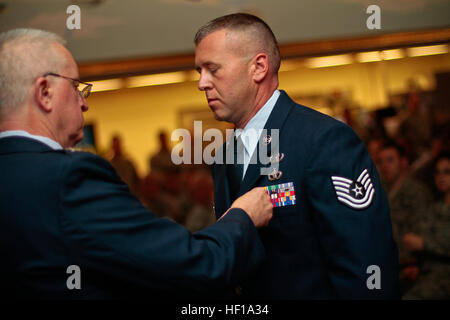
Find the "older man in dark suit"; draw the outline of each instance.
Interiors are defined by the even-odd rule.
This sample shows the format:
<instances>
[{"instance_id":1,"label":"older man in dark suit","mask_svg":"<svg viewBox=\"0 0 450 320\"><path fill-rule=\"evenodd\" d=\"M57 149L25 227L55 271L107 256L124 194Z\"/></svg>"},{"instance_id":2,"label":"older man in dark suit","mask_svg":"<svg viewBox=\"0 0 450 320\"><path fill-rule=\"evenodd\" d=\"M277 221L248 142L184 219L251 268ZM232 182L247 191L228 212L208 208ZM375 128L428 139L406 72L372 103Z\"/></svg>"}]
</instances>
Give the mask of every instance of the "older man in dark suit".
<instances>
[{"instance_id":1,"label":"older man in dark suit","mask_svg":"<svg viewBox=\"0 0 450 320\"><path fill-rule=\"evenodd\" d=\"M272 214L270 200L261 187L238 199L217 223L195 234L167 219L160 219L144 208L128 189L107 161L90 153L70 151L64 148L73 147L83 136L83 113L89 108L86 101L91 85L80 81L76 63L60 38L51 33L32 29L19 29L0 34L0 251L2 259L0 266L2 294L12 297L39 298L70 298L171 297L193 297L220 290L241 280L257 267L266 256L255 227L266 225Z\"/></svg>"},{"instance_id":2,"label":"older man in dark suit","mask_svg":"<svg viewBox=\"0 0 450 320\"><path fill-rule=\"evenodd\" d=\"M397 249L392 235L388 204L375 167L363 144L351 128L336 120L292 101L284 91L277 90L280 56L276 38L266 23L257 17L247 14L231 14L213 20L200 28L195 37L195 63L200 76L198 87L205 92L208 103L216 119L235 123L234 143L227 142L212 169L215 186L215 205L217 217L238 196L256 186L267 186L273 200L274 216L268 227L259 230L268 255L266 263L252 276L235 289L238 294L251 298L288 299L386 299L397 298ZM267 165L259 155L264 148L273 150ZM233 149L238 151L234 163L221 163L221 157L227 159Z\"/></svg>"}]
</instances>

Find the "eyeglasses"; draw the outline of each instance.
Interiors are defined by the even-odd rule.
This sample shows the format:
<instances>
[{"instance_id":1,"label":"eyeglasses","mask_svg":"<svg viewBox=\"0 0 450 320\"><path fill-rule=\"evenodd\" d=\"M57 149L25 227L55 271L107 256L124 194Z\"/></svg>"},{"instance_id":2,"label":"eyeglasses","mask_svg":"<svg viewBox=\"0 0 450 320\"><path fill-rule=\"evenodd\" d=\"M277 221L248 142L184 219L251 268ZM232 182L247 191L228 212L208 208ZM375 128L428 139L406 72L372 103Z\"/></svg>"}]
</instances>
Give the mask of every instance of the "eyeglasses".
<instances>
[{"instance_id":1,"label":"eyeglasses","mask_svg":"<svg viewBox=\"0 0 450 320\"><path fill-rule=\"evenodd\" d=\"M75 79L57 74L55 73L47 73L43 75L44 77L48 76L52 76L59 77L72 81L72 84L74 88L75 88L82 98L87 99L87 98L90 94L93 84L83 82L77 79ZM80 90L78 88L80 84L86 85L85 86L82 90Z\"/></svg>"}]
</instances>

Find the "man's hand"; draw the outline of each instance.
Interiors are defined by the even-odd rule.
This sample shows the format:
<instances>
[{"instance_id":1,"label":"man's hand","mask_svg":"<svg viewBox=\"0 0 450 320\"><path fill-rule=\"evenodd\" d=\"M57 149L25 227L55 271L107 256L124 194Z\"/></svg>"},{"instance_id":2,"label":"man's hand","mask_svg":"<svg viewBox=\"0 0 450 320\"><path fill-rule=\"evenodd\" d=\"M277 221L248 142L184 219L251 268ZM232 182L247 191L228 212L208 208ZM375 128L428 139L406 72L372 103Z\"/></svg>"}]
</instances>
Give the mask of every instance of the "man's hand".
<instances>
[{"instance_id":1,"label":"man's hand","mask_svg":"<svg viewBox=\"0 0 450 320\"><path fill-rule=\"evenodd\" d=\"M417 278L419 274L419 268L416 266L408 266L401 270L400 275L400 279L407 279L411 281L415 281Z\"/></svg>"},{"instance_id":2,"label":"man's hand","mask_svg":"<svg viewBox=\"0 0 450 320\"><path fill-rule=\"evenodd\" d=\"M269 196L263 187L257 187L246 193L234 201L230 208L222 217L227 214L230 209L235 208L239 208L245 211L249 216L254 224L257 228L264 226L267 226L273 214L273 207Z\"/></svg>"},{"instance_id":3,"label":"man's hand","mask_svg":"<svg viewBox=\"0 0 450 320\"><path fill-rule=\"evenodd\" d=\"M409 250L414 251L419 251L423 250L423 245L424 247L423 241L424 243L423 238L413 233L408 233L404 235L403 239L403 243L407 246Z\"/></svg>"}]
</instances>

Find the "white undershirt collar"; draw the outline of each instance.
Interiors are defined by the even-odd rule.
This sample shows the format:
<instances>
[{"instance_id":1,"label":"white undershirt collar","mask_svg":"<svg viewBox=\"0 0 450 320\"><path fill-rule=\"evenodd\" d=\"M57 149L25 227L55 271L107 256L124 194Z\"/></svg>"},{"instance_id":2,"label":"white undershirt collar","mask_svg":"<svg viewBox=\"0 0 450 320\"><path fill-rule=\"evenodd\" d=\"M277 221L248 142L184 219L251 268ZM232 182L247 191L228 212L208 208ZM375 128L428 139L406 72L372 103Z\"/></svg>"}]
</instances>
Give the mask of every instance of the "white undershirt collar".
<instances>
[{"instance_id":1,"label":"white undershirt collar","mask_svg":"<svg viewBox=\"0 0 450 320\"><path fill-rule=\"evenodd\" d=\"M250 120L247 124L244 129L237 129L235 133L236 137L240 137L242 140L245 148L244 159L243 177L244 177L249 164L251 158L258 144L261 135L267 121L280 95L280 91L276 89L271 96L264 105Z\"/></svg>"},{"instance_id":2,"label":"white undershirt collar","mask_svg":"<svg viewBox=\"0 0 450 320\"><path fill-rule=\"evenodd\" d=\"M63 149L61 145L57 142L47 137L35 135L33 135L23 130L7 130L9 131L4 131L0 132L0 140L1 138L12 137L24 137L36 140L43 143L51 148L55 150L61 150Z\"/></svg>"}]
</instances>

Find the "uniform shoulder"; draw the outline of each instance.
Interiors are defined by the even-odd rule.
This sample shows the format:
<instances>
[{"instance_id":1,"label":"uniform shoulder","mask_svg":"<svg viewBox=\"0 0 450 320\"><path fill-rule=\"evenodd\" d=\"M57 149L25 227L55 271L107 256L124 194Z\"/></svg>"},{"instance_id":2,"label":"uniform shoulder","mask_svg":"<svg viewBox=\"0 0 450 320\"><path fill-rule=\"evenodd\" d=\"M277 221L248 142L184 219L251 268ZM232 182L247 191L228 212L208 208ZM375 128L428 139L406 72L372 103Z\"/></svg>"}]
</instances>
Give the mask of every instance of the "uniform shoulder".
<instances>
[{"instance_id":1,"label":"uniform shoulder","mask_svg":"<svg viewBox=\"0 0 450 320\"><path fill-rule=\"evenodd\" d=\"M342 122L328 115L316 110L311 107L306 106L301 104L295 103L291 113L292 117L297 120L302 119L308 122L319 123L325 125L331 126L339 124L343 124Z\"/></svg>"},{"instance_id":2,"label":"uniform shoulder","mask_svg":"<svg viewBox=\"0 0 450 320\"><path fill-rule=\"evenodd\" d=\"M65 170L69 172L79 171L81 174L81 170L93 170L110 174L112 170L115 171L111 164L105 159L93 153L74 149L67 149L60 152L62 160L64 163Z\"/></svg>"},{"instance_id":3,"label":"uniform shoulder","mask_svg":"<svg viewBox=\"0 0 450 320\"><path fill-rule=\"evenodd\" d=\"M339 131L345 133L353 135L354 133L353 129L343 122L323 113L301 104L295 103L288 117L287 123L297 128L301 131L306 134L312 134L315 136L320 136L327 133Z\"/></svg>"},{"instance_id":4,"label":"uniform shoulder","mask_svg":"<svg viewBox=\"0 0 450 320\"><path fill-rule=\"evenodd\" d=\"M74 148L67 148L69 149L57 150L56 149L56 153L62 158L60 160L72 161L76 160L77 161L83 160L84 161L103 161L108 162L105 159L91 152L89 152Z\"/></svg>"}]
</instances>

